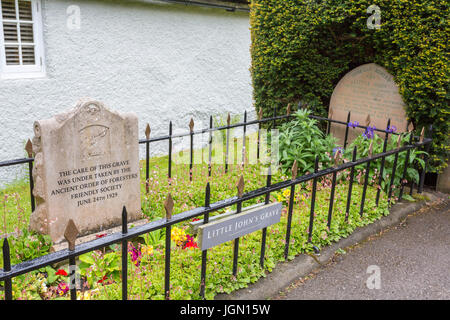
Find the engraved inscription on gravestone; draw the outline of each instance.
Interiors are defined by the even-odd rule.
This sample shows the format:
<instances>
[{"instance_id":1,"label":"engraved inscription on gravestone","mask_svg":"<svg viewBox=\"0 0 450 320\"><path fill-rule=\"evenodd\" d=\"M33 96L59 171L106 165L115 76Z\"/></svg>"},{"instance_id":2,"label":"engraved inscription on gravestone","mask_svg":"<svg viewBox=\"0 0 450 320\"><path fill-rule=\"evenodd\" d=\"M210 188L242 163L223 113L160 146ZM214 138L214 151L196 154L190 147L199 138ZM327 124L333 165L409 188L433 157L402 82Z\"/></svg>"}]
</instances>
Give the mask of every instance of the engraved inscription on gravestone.
<instances>
[{"instance_id":1,"label":"engraved inscription on gravestone","mask_svg":"<svg viewBox=\"0 0 450 320\"><path fill-rule=\"evenodd\" d=\"M390 117L391 125L395 126L399 132L406 131L407 119L405 111L406 107L399 92L399 88L396 84L392 75L388 73L386 69L374 63L370 63L357 67L345 75L339 82L333 92L330 103L330 111L329 116L335 120L346 121L349 110L351 113L351 122L358 121L360 125L364 125L369 114L370 118L370 125L380 129L386 129L387 122ZM343 144L345 133L345 125L332 124L330 129L332 134L339 139L339 143ZM349 141L352 141L355 137L363 132L363 129L351 129L349 132Z\"/></svg>"},{"instance_id":2,"label":"engraved inscription on gravestone","mask_svg":"<svg viewBox=\"0 0 450 320\"><path fill-rule=\"evenodd\" d=\"M33 171L33 178L35 185L33 192L37 206L30 219L30 225L33 230L50 235L54 242L61 242L68 221L72 219L82 235L121 224L122 207L126 205L130 221L141 218L138 140L138 120L136 115L131 113L119 113L108 110L101 102L89 99L81 99L75 108L65 113L57 115L50 119L35 122L34 127L33 149L35 156Z\"/></svg>"}]
</instances>

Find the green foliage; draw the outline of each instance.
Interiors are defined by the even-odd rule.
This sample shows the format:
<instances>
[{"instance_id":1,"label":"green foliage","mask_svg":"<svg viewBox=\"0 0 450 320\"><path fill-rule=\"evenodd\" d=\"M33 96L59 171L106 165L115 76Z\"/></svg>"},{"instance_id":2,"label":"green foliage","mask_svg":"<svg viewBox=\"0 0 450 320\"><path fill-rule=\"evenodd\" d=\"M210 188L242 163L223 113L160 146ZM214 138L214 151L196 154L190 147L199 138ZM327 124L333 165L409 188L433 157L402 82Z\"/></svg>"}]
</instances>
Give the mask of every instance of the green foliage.
<instances>
[{"instance_id":1,"label":"green foliage","mask_svg":"<svg viewBox=\"0 0 450 320\"><path fill-rule=\"evenodd\" d=\"M433 125L433 142L430 161L432 171L441 171L446 165L449 149L450 102L449 83L449 57L448 53L450 5L448 1L440 0L423 1L419 0L402 1L382 0L375 2L381 8L381 29L369 29L366 22L372 13L367 13L367 8L375 3L369 0L287 0L283 1L265 0L254 0L251 5L252 63L252 75L256 110L262 109L265 117L271 116L273 106L282 111L288 103L307 102L314 114L326 116L331 94L338 81L350 70L360 65L373 62L385 67L394 77L407 108L407 117L413 121L418 136L424 126Z\"/></svg>"},{"instance_id":2,"label":"green foliage","mask_svg":"<svg viewBox=\"0 0 450 320\"><path fill-rule=\"evenodd\" d=\"M12 236L8 237L10 249L11 264L16 264L36 258L44 255L48 253L52 245L51 236L38 234L34 232L24 229L19 236ZM2 264L2 252L0 252L0 264Z\"/></svg>"},{"instance_id":3,"label":"green foliage","mask_svg":"<svg viewBox=\"0 0 450 320\"><path fill-rule=\"evenodd\" d=\"M146 246L161 247L164 245L165 239L165 229L159 229L152 232L139 236L139 238L143 240L143 242Z\"/></svg>"},{"instance_id":4,"label":"green foliage","mask_svg":"<svg viewBox=\"0 0 450 320\"><path fill-rule=\"evenodd\" d=\"M105 276L114 280L119 281L121 274L120 272L121 268L121 255L117 245L110 247L110 252L105 252L97 251L91 252L84 254L79 257L80 262L79 266L81 275L87 278L88 283L91 287L94 285L94 281L101 281Z\"/></svg>"},{"instance_id":5,"label":"green foliage","mask_svg":"<svg viewBox=\"0 0 450 320\"><path fill-rule=\"evenodd\" d=\"M375 133L373 139L368 139L360 135L350 144L344 152L344 158L351 161L353 148L357 147L357 159L368 157L370 144L373 140L373 154L383 153L384 140ZM423 169L425 162L421 157L426 153L415 148L410 149L409 161L407 167L406 175L405 179L409 182L413 181L417 184L419 181L419 173L417 168ZM395 158L395 154L385 157L383 174L383 178L381 182L381 188L386 192L388 191L391 179ZM381 158L371 161L369 176L369 185L378 185L382 159ZM393 184L399 186L403 174L407 153L407 151L399 153L397 162L395 176ZM397 148L397 142L398 136L392 134L388 141L386 150L389 151ZM355 167L357 175L361 175L367 169L367 164L363 164ZM410 138L410 133L402 136L402 145L409 144Z\"/></svg>"},{"instance_id":6,"label":"green foliage","mask_svg":"<svg viewBox=\"0 0 450 320\"><path fill-rule=\"evenodd\" d=\"M299 170L297 174L302 175L314 171L315 156L319 156L319 161L323 166L327 167L332 164L332 160L331 155L334 147L336 147L336 139L330 135L326 136L317 126L317 120L307 117L311 114L310 110L303 109L295 112L295 119L282 125L280 129L279 140L280 161L283 171L287 173L292 167L295 160L297 160Z\"/></svg>"}]
</instances>

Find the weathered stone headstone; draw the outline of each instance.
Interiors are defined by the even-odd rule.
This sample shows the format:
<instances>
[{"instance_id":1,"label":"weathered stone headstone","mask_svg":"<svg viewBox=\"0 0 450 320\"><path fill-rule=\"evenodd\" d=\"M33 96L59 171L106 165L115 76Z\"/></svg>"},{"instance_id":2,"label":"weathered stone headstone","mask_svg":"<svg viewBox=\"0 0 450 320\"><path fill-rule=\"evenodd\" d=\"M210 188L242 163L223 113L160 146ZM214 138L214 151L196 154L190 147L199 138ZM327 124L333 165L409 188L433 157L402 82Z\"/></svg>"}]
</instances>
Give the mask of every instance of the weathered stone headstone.
<instances>
[{"instance_id":1,"label":"weathered stone headstone","mask_svg":"<svg viewBox=\"0 0 450 320\"><path fill-rule=\"evenodd\" d=\"M127 207L129 221L141 218L138 137L138 118L132 113L119 113L108 110L101 102L82 98L74 109L46 120L36 121L34 125L33 151L35 155L33 171L34 188L33 193L36 198L36 208L30 219L30 226L33 230L50 235L54 242L62 241L68 221L72 219L81 235L102 230L120 224L123 205Z\"/></svg>"},{"instance_id":2,"label":"weathered stone headstone","mask_svg":"<svg viewBox=\"0 0 450 320\"><path fill-rule=\"evenodd\" d=\"M370 125L385 130L389 117L391 120L391 125L396 127L399 132L405 131L407 126L406 108L393 77L386 69L374 63L370 63L357 67L345 75L339 82L333 92L330 103L330 111L329 116L333 119L343 121L347 120L348 111L352 112L350 122L358 121L360 125L366 125L368 114L370 117ZM339 139L339 143L343 144L345 133L345 125L336 124L332 124L330 129L332 134ZM363 132L363 129L354 129L350 128L348 137L350 141Z\"/></svg>"}]
</instances>

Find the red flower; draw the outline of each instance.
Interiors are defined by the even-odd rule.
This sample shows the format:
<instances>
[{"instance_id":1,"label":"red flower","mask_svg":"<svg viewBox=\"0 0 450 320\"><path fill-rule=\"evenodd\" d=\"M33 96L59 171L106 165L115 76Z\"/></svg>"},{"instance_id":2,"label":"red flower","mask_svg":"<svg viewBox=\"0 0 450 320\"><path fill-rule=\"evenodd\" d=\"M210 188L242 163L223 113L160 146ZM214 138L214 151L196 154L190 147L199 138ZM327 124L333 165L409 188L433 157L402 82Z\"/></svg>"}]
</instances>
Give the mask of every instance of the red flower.
<instances>
[{"instance_id":1,"label":"red flower","mask_svg":"<svg viewBox=\"0 0 450 320\"><path fill-rule=\"evenodd\" d=\"M187 235L187 237L188 241L184 244L183 249L190 248L198 248L198 246L196 242L194 241L194 237L193 237L189 235Z\"/></svg>"},{"instance_id":2,"label":"red flower","mask_svg":"<svg viewBox=\"0 0 450 320\"><path fill-rule=\"evenodd\" d=\"M107 234L105 233L104 234L100 234L96 235L97 240L99 238L105 237Z\"/></svg>"},{"instance_id":3,"label":"red flower","mask_svg":"<svg viewBox=\"0 0 450 320\"><path fill-rule=\"evenodd\" d=\"M55 274L55 275L68 276L67 272L65 270L61 269L59 269Z\"/></svg>"},{"instance_id":4,"label":"red flower","mask_svg":"<svg viewBox=\"0 0 450 320\"><path fill-rule=\"evenodd\" d=\"M101 280L97 281L97 283L103 283L106 279L107 281L107 276L106 275L104 276L103 277Z\"/></svg>"},{"instance_id":5,"label":"red flower","mask_svg":"<svg viewBox=\"0 0 450 320\"><path fill-rule=\"evenodd\" d=\"M193 222L201 220L198 218L193 218L192 221Z\"/></svg>"},{"instance_id":6,"label":"red flower","mask_svg":"<svg viewBox=\"0 0 450 320\"><path fill-rule=\"evenodd\" d=\"M198 246L196 242L187 242L184 248L184 249L189 248L198 248Z\"/></svg>"}]
</instances>

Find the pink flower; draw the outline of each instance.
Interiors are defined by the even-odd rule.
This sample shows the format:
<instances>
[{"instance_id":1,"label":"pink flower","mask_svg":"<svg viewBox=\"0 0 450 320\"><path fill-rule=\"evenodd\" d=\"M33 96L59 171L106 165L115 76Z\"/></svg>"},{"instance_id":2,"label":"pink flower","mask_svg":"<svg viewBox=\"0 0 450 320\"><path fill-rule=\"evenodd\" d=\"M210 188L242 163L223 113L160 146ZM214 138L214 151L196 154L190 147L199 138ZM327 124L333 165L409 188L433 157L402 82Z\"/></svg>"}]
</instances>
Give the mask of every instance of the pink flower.
<instances>
[{"instance_id":1,"label":"pink flower","mask_svg":"<svg viewBox=\"0 0 450 320\"><path fill-rule=\"evenodd\" d=\"M57 293L61 296L62 296L69 291L69 286L64 282L60 282L58 285L57 289Z\"/></svg>"}]
</instances>

